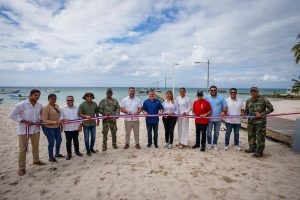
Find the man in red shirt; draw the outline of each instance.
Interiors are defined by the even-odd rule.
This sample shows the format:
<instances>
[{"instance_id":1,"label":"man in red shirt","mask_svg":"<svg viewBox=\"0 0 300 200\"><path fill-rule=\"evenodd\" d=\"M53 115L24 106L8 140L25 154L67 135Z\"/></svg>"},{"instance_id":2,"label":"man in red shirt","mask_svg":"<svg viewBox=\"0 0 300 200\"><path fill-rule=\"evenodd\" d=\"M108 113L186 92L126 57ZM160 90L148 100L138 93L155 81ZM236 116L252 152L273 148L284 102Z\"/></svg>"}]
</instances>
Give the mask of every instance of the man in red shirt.
<instances>
[{"instance_id":1,"label":"man in red shirt","mask_svg":"<svg viewBox=\"0 0 300 200\"><path fill-rule=\"evenodd\" d=\"M195 149L200 147L200 132L202 132L201 144L201 148L200 151L205 151L206 137L206 131L209 120L208 118L195 118L196 134L196 141L195 145L191 148ZM211 107L208 101L206 101L203 97L203 92L198 90L197 93L198 100L194 101L193 108L193 112L195 116L205 117L210 115L211 113Z\"/></svg>"}]
</instances>

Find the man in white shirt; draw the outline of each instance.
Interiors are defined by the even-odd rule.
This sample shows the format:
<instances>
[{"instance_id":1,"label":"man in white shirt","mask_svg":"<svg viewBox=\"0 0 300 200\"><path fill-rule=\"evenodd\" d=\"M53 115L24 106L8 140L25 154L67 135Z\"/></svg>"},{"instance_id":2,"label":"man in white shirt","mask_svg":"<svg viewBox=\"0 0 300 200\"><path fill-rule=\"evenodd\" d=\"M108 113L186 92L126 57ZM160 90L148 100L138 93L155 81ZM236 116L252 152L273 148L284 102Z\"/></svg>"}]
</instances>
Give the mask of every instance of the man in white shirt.
<instances>
[{"instance_id":1,"label":"man in white shirt","mask_svg":"<svg viewBox=\"0 0 300 200\"><path fill-rule=\"evenodd\" d=\"M225 141L225 145L224 149L227 151L229 147L230 135L232 131L232 128L234 131L234 143L235 147L234 148L239 151L241 150L240 146L239 145L239 132L241 125L241 118L226 118L225 120L226 128ZM230 97L226 98L227 108L227 115L244 115L245 106L243 100L239 98L237 98L237 89L235 88L231 88L230 91Z\"/></svg>"},{"instance_id":2,"label":"man in white shirt","mask_svg":"<svg viewBox=\"0 0 300 200\"><path fill-rule=\"evenodd\" d=\"M18 173L21 177L26 174L26 152L28 147L29 139L30 138L32 148L33 162L34 165L45 165L45 163L39 160L39 148L40 130L40 126L31 125L34 123L39 123L41 119L41 116L43 105L37 102L39 100L41 92L39 90L33 89L30 93L28 99L17 104L11 113L10 116L11 119L19 123L18 126L19 150L18 161L19 165L19 169ZM28 139L26 133L30 134Z\"/></svg>"},{"instance_id":3,"label":"man in white shirt","mask_svg":"<svg viewBox=\"0 0 300 200\"><path fill-rule=\"evenodd\" d=\"M129 95L129 96L123 99L120 106L121 112L122 112L129 115L139 115L139 114L142 110L142 104L140 99L136 97L135 96L135 89L134 87L130 87L128 91ZM128 117L130 118L125 118L125 125L126 137L125 135L126 143L123 149L127 149L129 148L130 140L130 134L132 129L133 129L136 146L137 149L141 149L141 148L139 144L139 125L140 125L138 117Z\"/></svg>"},{"instance_id":4,"label":"man in white shirt","mask_svg":"<svg viewBox=\"0 0 300 200\"><path fill-rule=\"evenodd\" d=\"M71 149L72 144L72 140L73 140L75 153L77 156L82 156L82 154L79 150L79 145L78 136L80 131L81 133L82 129L82 124L80 123L71 123L69 124L64 124L63 127L66 137L66 145L68 156L67 154L66 160L70 160L72 156L72 147ZM67 107L62 108L61 111L61 118L64 122L68 122L71 120L78 119L78 107L74 106L74 97L72 96L67 96L66 100L67 104Z\"/></svg>"}]
</instances>

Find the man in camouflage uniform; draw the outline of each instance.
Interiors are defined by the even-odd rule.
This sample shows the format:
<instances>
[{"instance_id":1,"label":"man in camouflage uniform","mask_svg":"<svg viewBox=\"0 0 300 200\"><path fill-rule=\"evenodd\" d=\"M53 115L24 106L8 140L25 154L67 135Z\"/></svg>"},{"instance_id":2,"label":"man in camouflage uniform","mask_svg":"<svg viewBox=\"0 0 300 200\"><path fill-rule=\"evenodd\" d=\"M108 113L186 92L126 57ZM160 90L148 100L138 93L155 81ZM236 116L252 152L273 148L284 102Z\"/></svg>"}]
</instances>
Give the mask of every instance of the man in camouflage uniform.
<instances>
[{"instance_id":1,"label":"man in camouflage uniform","mask_svg":"<svg viewBox=\"0 0 300 200\"><path fill-rule=\"evenodd\" d=\"M252 97L247 100L246 105L245 114L248 115L253 115L257 117L253 118L249 118L248 121L248 135L249 149L245 150L246 153L254 153L252 157L262 157L265 146L266 124L267 122L266 115L274 111L272 104L265 98L259 95L259 91L257 87L251 87L250 89L251 95Z\"/></svg>"},{"instance_id":2,"label":"man in camouflage uniform","mask_svg":"<svg viewBox=\"0 0 300 200\"><path fill-rule=\"evenodd\" d=\"M119 115L120 113L120 107L118 102L116 99L112 98L113 92L111 88L108 88L106 94L106 98L101 100L99 104L99 112L104 116L115 115ZM102 151L106 151L107 149L107 138L109 129L111 130L112 138L112 144L114 149L118 149L116 135L117 129L116 118L109 118L107 119L103 119L103 124L102 122L103 127L102 131L103 135L103 146Z\"/></svg>"}]
</instances>

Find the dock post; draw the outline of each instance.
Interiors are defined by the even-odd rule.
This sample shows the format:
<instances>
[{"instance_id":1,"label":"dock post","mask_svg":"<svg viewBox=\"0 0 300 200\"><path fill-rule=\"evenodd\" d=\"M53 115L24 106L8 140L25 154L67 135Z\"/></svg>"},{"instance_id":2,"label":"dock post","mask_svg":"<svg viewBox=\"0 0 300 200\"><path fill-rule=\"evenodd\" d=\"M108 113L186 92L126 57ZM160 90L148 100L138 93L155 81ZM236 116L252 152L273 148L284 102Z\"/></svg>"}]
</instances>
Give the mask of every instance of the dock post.
<instances>
[{"instance_id":1,"label":"dock post","mask_svg":"<svg viewBox=\"0 0 300 200\"><path fill-rule=\"evenodd\" d=\"M293 151L298 152L300 153L300 118L297 118L295 124L296 122L296 126L295 133L293 139L292 147Z\"/></svg>"}]
</instances>

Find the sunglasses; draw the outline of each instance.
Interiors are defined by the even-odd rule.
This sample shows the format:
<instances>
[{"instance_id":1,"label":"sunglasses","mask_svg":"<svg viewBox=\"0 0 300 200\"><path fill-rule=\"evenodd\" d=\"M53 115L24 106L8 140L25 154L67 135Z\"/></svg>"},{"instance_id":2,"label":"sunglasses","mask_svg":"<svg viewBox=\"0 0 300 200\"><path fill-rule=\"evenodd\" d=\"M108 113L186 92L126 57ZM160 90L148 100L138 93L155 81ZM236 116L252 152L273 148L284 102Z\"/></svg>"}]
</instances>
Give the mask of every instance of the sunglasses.
<instances>
[{"instance_id":1,"label":"sunglasses","mask_svg":"<svg viewBox=\"0 0 300 200\"><path fill-rule=\"evenodd\" d=\"M92 95L88 95L85 97L92 97Z\"/></svg>"},{"instance_id":2,"label":"sunglasses","mask_svg":"<svg viewBox=\"0 0 300 200\"><path fill-rule=\"evenodd\" d=\"M67 102L73 102L75 100L67 100Z\"/></svg>"},{"instance_id":3,"label":"sunglasses","mask_svg":"<svg viewBox=\"0 0 300 200\"><path fill-rule=\"evenodd\" d=\"M215 92L217 90L210 90L211 92Z\"/></svg>"},{"instance_id":4,"label":"sunglasses","mask_svg":"<svg viewBox=\"0 0 300 200\"><path fill-rule=\"evenodd\" d=\"M236 92L229 92L232 94L238 93Z\"/></svg>"}]
</instances>

